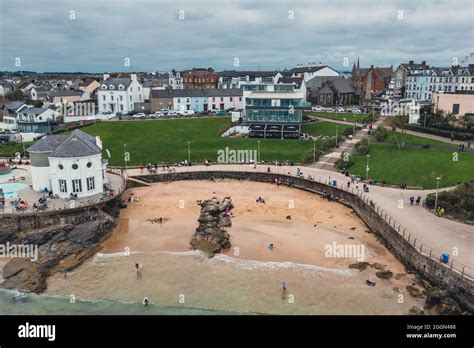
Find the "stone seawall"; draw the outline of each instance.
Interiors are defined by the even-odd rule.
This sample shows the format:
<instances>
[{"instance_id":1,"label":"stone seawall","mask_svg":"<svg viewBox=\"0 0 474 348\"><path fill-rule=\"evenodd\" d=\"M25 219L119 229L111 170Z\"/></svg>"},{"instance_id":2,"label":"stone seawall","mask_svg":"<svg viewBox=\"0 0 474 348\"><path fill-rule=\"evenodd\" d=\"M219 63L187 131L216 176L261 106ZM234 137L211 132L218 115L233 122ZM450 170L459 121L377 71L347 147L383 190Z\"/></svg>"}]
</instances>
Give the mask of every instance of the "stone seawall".
<instances>
[{"instance_id":1,"label":"stone seawall","mask_svg":"<svg viewBox=\"0 0 474 348\"><path fill-rule=\"evenodd\" d=\"M416 272L422 279L426 279L432 286L438 287L448 290L451 296L468 308L472 312L474 312L474 280L429 256L431 252L426 246L416 244L416 241L405 235L405 231L390 218L378 207L365 197L339 188L330 186L320 182L279 174L268 172L209 171L197 171L193 172L182 172L152 175L142 175L133 177L144 183L164 182L182 180L197 180L224 179L245 180L268 183L273 183L278 177L285 185L289 179L295 188L301 189L318 194L326 191L339 198L339 202L352 208L366 224L382 241L391 252L405 265ZM127 188L145 186L137 181L128 183Z\"/></svg>"},{"instance_id":2,"label":"stone seawall","mask_svg":"<svg viewBox=\"0 0 474 348\"><path fill-rule=\"evenodd\" d=\"M15 234L21 232L26 232L37 229L65 224L78 225L97 220L101 215L102 210L114 217L118 217L118 205L122 197L118 196L111 200L97 203L92 205L70 209L50 211L7 214L0 214L0 243L7 242Z\"/></svg>"}]
</instances>

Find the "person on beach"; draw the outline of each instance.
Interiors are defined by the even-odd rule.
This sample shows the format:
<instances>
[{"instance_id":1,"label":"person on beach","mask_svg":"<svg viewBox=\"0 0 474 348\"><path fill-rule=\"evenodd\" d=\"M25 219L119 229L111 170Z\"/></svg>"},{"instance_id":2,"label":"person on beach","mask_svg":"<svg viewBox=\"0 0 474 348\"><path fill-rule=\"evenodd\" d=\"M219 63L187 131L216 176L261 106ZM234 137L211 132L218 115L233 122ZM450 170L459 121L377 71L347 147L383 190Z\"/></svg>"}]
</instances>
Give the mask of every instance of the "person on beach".
<instances>
[{"instance_id":1,"label":"person on beach","mask_svg":"<svg viewBox=\"0 0 474 348\"><path fill-rule=\"evenodd\" d=\"M272 250L273 250L274 244L273 243L269 243L268 246L269 249Z\"/></svg>"},{"instance_id":2,"label":"person on beach","mask_svg":"<svg viewBox=\"0 0 474 348\"><path fill-rule=\"evenodd\" d=\"M282 289L284 293L287 289L287 285L284 281L282 284Z\"/></svg>"},{"instance_id":3,"label":"person on beach","mask_svg":"<svg viewBox=\"0 0 474 348\"><path fill-rule=\"evenodd\" d=\"M149 304L149 300L145 297L143 301L144 306L147 307Z\"/></svg>"},{"instance_id":4,"label":"person on beach","mask_svg":"<svg viewBox=\"0 0 474 348\"><path fill-rule=\"evenodd\" d=\"M137 261L135 264L135 268L137 273L140 272L140 271L142 267L142 265L140 265Z\"/></svg>"}]
</instances>

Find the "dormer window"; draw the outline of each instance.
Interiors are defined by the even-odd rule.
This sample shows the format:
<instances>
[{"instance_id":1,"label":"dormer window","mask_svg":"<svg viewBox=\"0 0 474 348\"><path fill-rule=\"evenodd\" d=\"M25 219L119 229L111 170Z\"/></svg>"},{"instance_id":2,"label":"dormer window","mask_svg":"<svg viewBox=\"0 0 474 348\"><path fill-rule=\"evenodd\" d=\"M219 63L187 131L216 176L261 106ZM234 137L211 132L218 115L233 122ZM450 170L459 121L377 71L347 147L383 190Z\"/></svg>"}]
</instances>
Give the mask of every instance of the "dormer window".
<instances>
[{"instance_id":1,"label":"dormer window","mask_svg":"<svg viewBox=\"0 0 474 348\"><path fill-rule=\"evenodd\" d=\"M102 86L103 91L104 90L108 88L107 87L104 83Z\"/></svg>"},{"instance_id":2,"label":"dormer window","mask_svg":"<svg viewBox=\"0 0 474 348\"><path fill-rule=\"evenodd\" d=\"M114 85L110 85L110 89L113 90L114 89Z\"/></svg>"},{"instance_id":3,"label":"dormer window","mask_svg":"<svg viewBox=\"0 0 474 348\"><path fill-rule=\"evenodd\" d=\"M124 85L120 84L119 87L120 90L123 90L124 89Z\"/></svg>"}]
</instances>

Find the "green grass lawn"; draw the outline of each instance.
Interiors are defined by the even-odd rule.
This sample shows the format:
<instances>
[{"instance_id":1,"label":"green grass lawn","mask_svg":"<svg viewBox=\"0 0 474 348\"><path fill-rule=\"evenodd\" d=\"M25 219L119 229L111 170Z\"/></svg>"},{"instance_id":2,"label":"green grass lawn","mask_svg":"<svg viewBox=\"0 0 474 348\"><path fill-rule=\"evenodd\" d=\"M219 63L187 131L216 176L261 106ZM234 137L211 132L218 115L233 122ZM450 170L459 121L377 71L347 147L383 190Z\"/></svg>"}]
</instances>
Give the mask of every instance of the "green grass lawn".
<instances>
[{"instance_id":1,"label":"green grass lawn","mask_svg":"<svg viewBox=\"0 0 474 348\"><path fill-rule=\"evenodd\" d=\"M411 148L400 150L395 146L376 145L374 143L370 152L369 167L369 177L376 179L379 183L384 179L386 183L393 184L398 184L404 182L411 186L419 186L426 189L436 187L436 177L441 176L440 187L452 186L460 182L466 181L474 179L474 154L459 153L458 161L453 161L453 155L451 151ZM366 173L366 166L367 158L363 155L353 155L352 158L355 163L350 169L351 173L365 177Z\"/></svg>"},{"instance_id":2,"label":"green grass lawn","mask_svg":"<svg viewBox=\"0 0 474 348\"><path fill-rule=\"evenodd\" d=\"M4 144L0 144L0 157L13 157L18 151L23 157L23 144L18 142L9 142ZM24 146L26 150L31 144L32 146L33 142L25 142Z\"/></svg>"},{"instance_id":3,"label":"green grass lawn","mask_svg":"<svg viewBox=\"0 0 474 348\"><path fill-rule=\"evenodd\" d=\"M336 136L336 127L338 127L338 135L342 135L343 131L348 128L352 128L352 126L342 124L338 124L333 122L318 122L316 123L304 124L301 131L315 136L321 135L324 136Z\"/></svg>"},{"instance_id":4,"label":"green grass lawn","mask_svg":"<svg viewBox=\"0 0 474 348\"><path fill-rule=\"evenodd\" d=\"M449 148L458 149L458 145L452 143L435 140L422 137L408 134L403 134L403 138L406 144L421 145L425 144L429 144L433 146ZM396 144L396 140L395 135L391 132L384 141L385 143ZM397 133L398 141L401 142L402 136L398 131Z\"/></svg>"},{"instance_id":5,"label":"green grass lawn","mask_svg":"<svg viewBox=\"0 0 474 348\"><path fill-rule=\"evenodd\" d=\"M260 141L260 159L265 161L278 160L287 160L301 163L313 150L313 141L293 140L242 138L223 138L219 135L231 125L230 117L213 118L166 120L118 121L110 122L102 122L81 129L93 135L100 135L103 143L104 158L108 158L106 150L110 151L109 165L123 165L124 143L130 155L129 165L137 165L143 162L174 163L188 159L188 146L186 142L190 141L191 155L191 161L217 160L217 150L225 150L225 146L235 150L257 150L257 142Z\"/></svg>"},{"instance_id":6,"label":"green grass lawn","mask_svg":"<svg viewBox=\"0 0 474 348\"><path fill-rule=\"evenodd\" d=\"M304 114L311 116L316 116L321 118L332 119L342 120L346 119L346 121L351 122L353 122L355 117L356 122L361 122L367 115L368 114L363 114L343 113L321 112L309 112Z\"/></svg>"}]
</instances>

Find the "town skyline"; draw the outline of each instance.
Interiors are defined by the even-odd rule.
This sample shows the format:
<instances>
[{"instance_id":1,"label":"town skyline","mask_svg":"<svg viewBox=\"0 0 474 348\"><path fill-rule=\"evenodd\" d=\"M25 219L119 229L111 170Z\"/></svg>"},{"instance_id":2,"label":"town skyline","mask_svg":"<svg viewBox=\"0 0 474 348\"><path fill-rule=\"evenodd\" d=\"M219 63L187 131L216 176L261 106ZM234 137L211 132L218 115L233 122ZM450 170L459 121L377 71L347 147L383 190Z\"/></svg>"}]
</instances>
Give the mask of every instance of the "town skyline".
<instances>
[{"instance_id":1,"label":"town skyline","mask_svg":"<svg viewBox=\"0 0 474 348\"><path fill-rule=\"evenodd\" d=\"M2 3L0 31L5 34L8 28L12 28L20 17L28 22L26 26L16 27L15 35L1 35L0 71L22 70L40 72L86 72L91 73L112 72L182 70L194 67L213 67L216 71L229 70L279 70L290 69L298 64L319 63L330 66L339 71L350 71L353 63L360 56L362 67L395 65L402 61L425 61L434 66L451 66L456 60L461 66L473 62L473 50L470 39L473 28L471 16L473 5L470 1L460 1L455 8L447 1L422 1L415 3L401 0L373 9L374 0L352 3L299 0L291 3L283 1L251 3L247 1L237 2L223 1L218 7L214 0L202 1L197 4L182 2L140 0L132 2L110 1L101 5L87 0L79 3L44 0L28 5L29 13L22 13L26 3L22 0L7 5Z\"/></svg>"}]
</instances>

